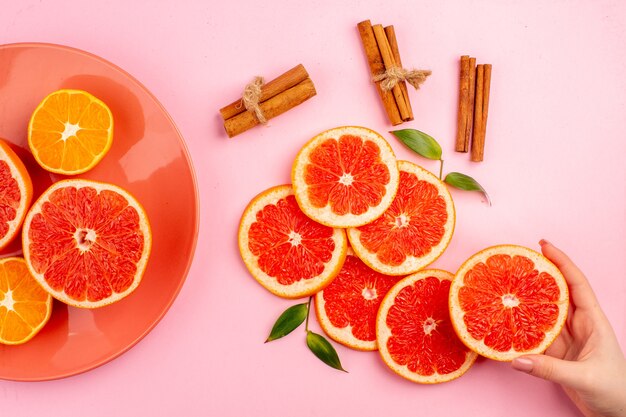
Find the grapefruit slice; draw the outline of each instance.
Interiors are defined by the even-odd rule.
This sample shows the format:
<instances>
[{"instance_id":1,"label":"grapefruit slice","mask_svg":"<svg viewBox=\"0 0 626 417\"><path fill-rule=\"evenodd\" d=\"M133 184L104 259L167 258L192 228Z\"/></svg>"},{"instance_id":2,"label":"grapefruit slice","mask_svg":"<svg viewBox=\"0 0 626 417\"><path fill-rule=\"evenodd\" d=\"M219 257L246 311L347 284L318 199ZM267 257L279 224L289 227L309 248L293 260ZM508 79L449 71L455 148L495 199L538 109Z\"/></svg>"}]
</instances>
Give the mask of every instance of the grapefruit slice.
<instances>
[{"instance_id":1,"label":"grapefruit slice","mask_svg":"<svg viewBox=\"0 0 626 417\"><path fill-rule=\"evenodd\" d=\"M23 258L11 257L0 259L0 343L12 345L25 343L34 337L44 326L50 318L52 309L52 298L31 275Z\"/></svg>"},{"instance_id":2,"label":"grapefruit slice","mask_svg":"<svg viewBox=\"0 0 626 417\"><path fill-rule=\"evenodd\" d=\"M398 186L398 172L395 155L386 140L376 132L362 127L349 126L332 129L321 133L308 142L297 155L292 170L292 180L296 198L303 212L309 217L322 224L333 227L353 227L369 223L381 215L390 206Z\"/></svg>"},{"instance_id":3,"label":"grapefruit slice","mask_svg":"<svg viewBox=\"0 0 626 417\"><path fill-rule=\"evenodd\" d=\"M19 231L27 211L31 204L33 193L33 189L31 179L23 163L6 142L0 139L0 249L4 248L12 241Z\"/></svg>"},{"instance_id":4,"label":"grapefruit slice","mask_svg":"<svg viewBox=\"0 0 626 417\"><path fill-rule=\"evenodd\" d=\"M451 195L444 183L428 171L408 161L397 161L400 172L400 184L396 195L390 207L377 219L367 225L348 229L347 233L351 245L357 255L371 268L386 275L405 275L416 272L436 260L446 249L452 237L455 224L455 210Z\"/></svg>"},{"instance_id":5,"label":"grapefruit slice","mask_svg":"<svg viewBox=\"0 0 626 417\"><path fill-rule=\"evenodd\" d=\"M52 172L68 175L74 175L86 172L94 167L104 157L111 147L113 135L113 118L111 112L105 103L89 93L81 90L62 89L54 92L45 97L32 114L28 128L28 142L32 153L38 163L45 169Z\"/></svg>"},{"instance_id":6,"label":"grapefruit slice","mask_svg":"<svg viewBox=\"0 0 626 417\"><path fill-rule=\"evenodd\" d=\"M510 245L500 245L485 249L474 255L463 264L457 273L452 284L450 294L450 313L455 330L461 339L469 348L483 356L500 361L509 361L523 354L541 353L552 343L559 333L567 316L569 297L566 281L557 267L541 254L525 247Z\"/></svg>"},{"instance_id":7,"label":"grapefruit slice","mask_svg":"<svg viewBox=\"0 0 626 417\"><path fill-rule=\"evenodd\" d=\"M315 295L315 304L318 321L327 335L339 343L357 350L371 351L377 349L375 326L377 313L382 299L389 290L400 278L385 276L371 269L366 265L348 248L346 259L341 270L328 286Z\"/></svg>"},{"instance_id":8,"label":"grapefruit slice","mask_svg":"<svg viewBox=\"0 0 626 417\"><path fill-rule=\"evenodd\" d=\"M418 272L399 281L387 294L381 304L376 323L376 332L379 349L383 361L395 372L401 376L414 382L430 384L450 381L463 375L472 365L477 358L477 354L468 349L458 338L453 329L448 311L448 299L450 284L453 275L446 271L430 269Z\"/></svg>"},{"instance_id":9,"label":"grapefruit slice","mask_svg":"<svg viewBox=\"0 0 626 417\"><path fill-rule=\"evenodd\" d=\"M269 189L261 193L252 200L243 213L239 228L238 237L239 248L243 261L252 275L261 285L274 294L286 298L298 298L311 295L323 288L338 274L344 262L347 248L347 239L344 231L319 224L304 215L297 203L291 185L281 185Z\"/></svg>"},{"instance_id":10,"label":"grapefruit slice","mask_svg":"<svg viewBox=\"0 0 626 417\"><path fill-rule=\"evenodd\" d=\"M47 189L33 205L25 219L22 237L25 260L31 272L40 285L54 297L63 302L76 307L93 308L101 307L120 300L134 291L140 283L148 262L152 241L150 226L145 211L133 196L125 190L115 185L82 179L72 179L57 182Z\"/></svg>"}]
</instances>

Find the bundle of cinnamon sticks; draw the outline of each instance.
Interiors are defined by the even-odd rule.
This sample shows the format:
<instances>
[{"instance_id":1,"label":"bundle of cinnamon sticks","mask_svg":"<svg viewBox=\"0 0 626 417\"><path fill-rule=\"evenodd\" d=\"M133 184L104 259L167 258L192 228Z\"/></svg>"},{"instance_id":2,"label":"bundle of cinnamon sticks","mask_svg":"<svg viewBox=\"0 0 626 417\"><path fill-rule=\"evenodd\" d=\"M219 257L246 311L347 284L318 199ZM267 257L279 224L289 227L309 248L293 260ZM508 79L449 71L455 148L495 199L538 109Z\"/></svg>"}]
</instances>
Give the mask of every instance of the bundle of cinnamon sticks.
<instances>
[{"instance_id":1,"label":"bundle of cinnamon sticks","mask_svg":"<svg viewBox=\"0 0 626 417\"><path fill-rule=\"evenodd\" d=\"M482 64L476 65L476 58L461 55L458 121L458 127L455 148L457 152L468 152L471 145L471 160L477 162L482 161L484 157L484 152L491 80L492 64Z\"/></svg>"},{"instance_id":2,"label":"bundle of cinnamon sticks","mask_svg":"<svg viewBox=\"0 0 626 417\"><path fill-rule=\"evenodd\" d=\"M316 95L315 87L304 66L300 64L273 80L260 86L260 91L255 100L254 109L247 109L242 98L220 109L220 113L224 121L224 127L229 137L233 137L267 120L271 119L283 113ZM263 120L259 120L258 111L262 115Z\"/></svg>"},{"instance_id":3,"label":"bundle of cinnamon sticks","mask_svg":"<svg viewBox=\"0 0 626 417\"><path fill-rule=\"evenodd\" d=\"M393 26L372 25L370 20L365 20L357 25L362 43L366 54L372 77L377 77L384 73L391 68L401 68L403 64L401 60L394 28ZM387 115L392 125L398 125L405 121L414 120L413 111L409 99L407 87L404 81L398 83L390 90L384 90L379 80L375 85Z\"/></svg>"}]
</instances>

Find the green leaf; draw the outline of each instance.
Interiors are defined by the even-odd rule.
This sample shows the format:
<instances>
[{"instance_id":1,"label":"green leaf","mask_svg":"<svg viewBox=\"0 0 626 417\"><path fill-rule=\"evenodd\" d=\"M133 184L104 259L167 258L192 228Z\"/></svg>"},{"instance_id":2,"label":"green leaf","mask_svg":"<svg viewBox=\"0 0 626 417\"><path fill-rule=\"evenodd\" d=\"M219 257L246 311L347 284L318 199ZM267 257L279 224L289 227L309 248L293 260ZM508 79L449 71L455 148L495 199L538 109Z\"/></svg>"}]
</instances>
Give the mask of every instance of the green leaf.
<instances>
[{"instance_id":1,"label":"green leaf","mask_svg":"<svg viewBox=\"0 0 626 417\"><path fill-rule=\"evenodd\" d=\"M426 133L413 129L404 129L389 132L394 135L409 148L418 154L429 159L436 160L440 160L442 155L442 151L441 147L437 141Z\"/></svg>"},{"instance_id":2,"label":"green leaf","mask_svg":"<svg viewBox=\"0 0 626 417\"><path fill-rule=\"evenodd\" d=\"M307 316L308 310L308 303L303 303L292 306L285 310L279 317L275 323L265 343L281 338L290 333L303 323Z\"/></svg>"},{"instance_id":3,"label":"green leaf","mask_svg":"<svg viewBox=\"0 0 626 417\"><path fill-rule=\"evenodd\" d=\"M321 360L329 366L342 371L347 372L341 365L337 352L331 344L322 336L311 331L308 331L306 339L307 345L312 352Z\"/></svg>"},{"instance_id":4,"label":"green leaf","mask_svg":"<svg viewBox=\"0 0 626 417\"><path fill-rule=\"evenodd\" d=\"M491 201L489 196L483 187L475 180L471 177L461 173L457 172L451 172L446 175L444 182L456 188L469 191L478 191L482 193L486 198L489 205L491 206Z\"/></svg>"}]
</instances>

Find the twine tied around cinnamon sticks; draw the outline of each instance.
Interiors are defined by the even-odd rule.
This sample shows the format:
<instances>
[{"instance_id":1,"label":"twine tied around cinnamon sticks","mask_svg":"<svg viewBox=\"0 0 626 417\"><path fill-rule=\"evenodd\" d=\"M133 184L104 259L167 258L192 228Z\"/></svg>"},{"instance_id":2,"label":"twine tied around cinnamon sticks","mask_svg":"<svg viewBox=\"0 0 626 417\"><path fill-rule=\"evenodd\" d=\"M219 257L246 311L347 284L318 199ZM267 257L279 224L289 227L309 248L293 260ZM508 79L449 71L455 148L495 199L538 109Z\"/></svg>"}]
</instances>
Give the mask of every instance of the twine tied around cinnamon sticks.
<instances>
[{"instance_id":1,"label":"twine tied around cinnamon sticks","mask_svg":"<svg viewBox=\"0 0 626 417\"><path fill-rule=\"evenodd\" d=\"M224 121L224 127L228 136L233 137L269 120L289 110L316 95L316 89L305 68L300 64L265 84L262 77L257 77L245 87L241 98L220 109L220 113Z\"/></svg>"},{"instance_id":2,"label":"twine tied around cinnamon sticks","mask_svg":"<svg viewBox=\"0 0 626 417\"><path fill-rule=\"evenodd\" d=\"M399 82L407 82L417 90L420 86L432 72L429 70L419 70L413 69L409 70L395 66L388 69L383 73L373 77L373 82L380 82L380 85L383 90L388 91L392 90Z\"/></svg>"},{"instance_id":3,"label":"twine tied around cinnamon sticks","mask_svg":"<svg viewBox=\"0 0 626 417\"><path fill-rule=\"evenodd\" d=\"M242 103L247 110L255 114L256 117L261 124L266 124L267 120L264 115L259 105L259 101L261 96L262 86L264 83L263 77L256 76L253 81L246 85L242 97Z\"/></svg>"},{"instance_id":4,"label":"twine tied around cinnamon sticks","mask_svg":"<svg viewBox=\"0 0 626 417\"><path fill-rule=\"evenodd\" d=\"M407 70L403 68L398 47L394 26L383 27L379 24L373 26L369 20L365 20L357 25L360 36L370 69L371 74L389 120L393 126L403 122L413 120L413 113L408 94L406 83L407 81L417 89L432 72L424 70Z\"/></svg>"}]
</instances>

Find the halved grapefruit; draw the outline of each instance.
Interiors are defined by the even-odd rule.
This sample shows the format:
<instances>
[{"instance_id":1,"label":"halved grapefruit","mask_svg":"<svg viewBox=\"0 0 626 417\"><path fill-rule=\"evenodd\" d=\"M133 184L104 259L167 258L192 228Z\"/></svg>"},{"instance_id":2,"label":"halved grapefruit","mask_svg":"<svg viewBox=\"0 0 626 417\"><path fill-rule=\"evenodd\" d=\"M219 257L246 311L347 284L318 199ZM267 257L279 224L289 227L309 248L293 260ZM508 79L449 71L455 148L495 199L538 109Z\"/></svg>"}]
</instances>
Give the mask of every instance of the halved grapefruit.
<instances>
[{"instance_id":1,"label":"halved grapefruit","mask_svg":"<svg viewBox=\"0 0 626 417\"><path fill-rule=\"evenodd\" d=\"M457 272L450 290L450 313L454 327L461 340L470 348L481 355L498 361L509 361L523 354L541 353L552 343L559 333L567 316L569 297L566 281L557 267L541 254L525 247L510 245L499 245L482 250L467 260Z\"/></svg>"},{"instance_id":2,"label":"halved grapefruit","mask_svg":"<svg viewBox=\"0 0 626 417\"><path fill-rule=\"evenodd\" d=\"M104 306L120 300L134 291L140 283L148 262L152 241L152 236L147 215L137 200L125 190L115 185L82 179L62 180L49 187L33 205L26 216L22 237L24 256L30 271L39 284L54 297L69 305L86 308L95 308Z\"/></svg>"},{"instance_id":3,"label":"halved grapefruit","mask_svg":"<svg viewBox=\"0 0 626 417\"><path fill-rule=\"evenodd\" d=\"M0 249L4 248L12 241L19 231L27 211L31 204L33 193L33 188L31 179L23 163L15 153L4 140L0 139Z\"/></svg>"},{"instance_id":4,"label":"halved grapefruit","mask_svg":"<svg viewBox=\"0 0 626 417\"><path fill-rule=\"evenodd\" d=\"M338 342L354 349L368 351L377 350L375 326L377 313L382 299L392 286L398 281L399 277L386 276L373 270L366 265L348 247L348 254L341 270L328 286L315 295L315 306L319 323L328 336Z\"/></svg>"},{"instance_id":5,"label":"halved grapefruit","mask_svg":"<svg viewBox=\"0 0 626 417\"><path fill-rule=\"evenodd\" d=\"M478 355L469 349L459 340L452 327L448 310L448 299L450 284L453 275L446 271L430 269L418 272L399 281L387 294L381 304L376 323L376 333L381 357L392 370L401 376L415 382L430 384L450 381L462 375L472 366Z\"/></svg>"},{"instance_id":6,"label":"halved grapefruit","mask_svg":"<svg viewBox=\"0 0 626 417\"><path fill-rule=\"evenodd\" d=\"M296 198L303 212L309 217L322 224L333 227L354 227L368 223L376 219L390 206L397 189L399 176L395 156L390 146L384 138L374 131L361 127L348 126L332 129L321 133L308 142L300 151L295 160L292 171L292 180Z\"/></svg>"},{"instance_id":7,"label":"halved grapefruit","mask_svg":"<svg viewBox=\"0 0 626 417\"><path fill-rule=\"evenodd\" d=\"M256 196L246 208L241 219L238 235L239 249L245 265L253 276L261 285L274 294L286 298L298 298L311 295L323 288L338 274L344 262L347 248L347 239L344 231L319 224L304 215L297 203L291 185L281 185L269 189Z\"/></svg>"},{"instance_id":8,"label":"halved grapefruit","mask_svg":"<svg viewBox=\"0 0 626 417\"><path fill-rule=\"evenodd\" d=\"M391 206L378 218L371 223L355 228L350 228L347 232L350 243L356 254L371 268L386 275L406 275L422 269L438 258L446 249L452 237L455 224L455 210L452 198L444 183L428 171L408 161L398 161L400 176L400 185Z\"/></svg>"}]
</instances>

